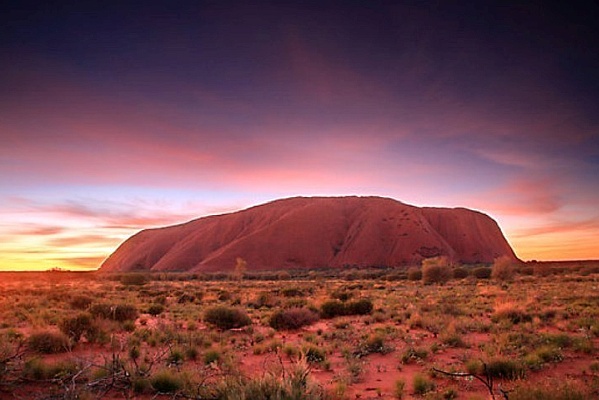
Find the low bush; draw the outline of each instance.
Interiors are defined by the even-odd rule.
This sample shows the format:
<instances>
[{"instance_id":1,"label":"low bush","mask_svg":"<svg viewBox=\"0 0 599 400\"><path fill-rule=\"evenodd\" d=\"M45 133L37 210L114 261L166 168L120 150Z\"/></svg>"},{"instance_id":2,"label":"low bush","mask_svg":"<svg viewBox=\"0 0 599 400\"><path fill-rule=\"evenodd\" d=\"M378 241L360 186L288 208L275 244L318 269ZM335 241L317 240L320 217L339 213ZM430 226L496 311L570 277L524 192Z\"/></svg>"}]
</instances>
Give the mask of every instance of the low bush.
<instances>
[{"instance_id":1,"label":"low bush","mask_svg":"<svg viewBox=\"0 0 599 400\"><path fill-rule=\"evenodd\" d=\"M502 256L495 259L492 268L492 272L491 277L496 280L501 281L505 281L512 280L515 273L513 262L511 258L507 256Z\"/></svg>"},{"instance_id":2,"label":"low bush","mask_svg":"<svg viewBox=\"0 0 599 400\"><path fill-rule=\"evenodd\" d=\"M331 300L326 302L321 305L321 317L329 319L339 316L354 315L367 315L371 313L373 309L373 304L371 300L367 299L362 299L345 303L338 300Z\"/></svg>"},{"instance_id":3,"label":"low bush","mask_svg":"<svg viewBox=\"0 0 599 400\"><path fill-rule=\"evenodd\" d=\"M203 360L206 365L208 365L214 363L218 363L222 358L221 352L218 352L220 351L214 349L210 349L204 353Z\"/></svg>"},{"instance_id":4,"label":"low bush","mask_svg":"<svg viewBox=\"0 0 599 400\"><path fill-rule=\"evenodd\" d=\"M492 273L492 269L488 267L478 267L472 270L472 275L478 279L488 279L491 277Z\"/></svg>"},{"instance_id":5,"label":"low bush","mask_svg":"<svg viewBox=\"0 0 599 400\"><path fill-rule=\"evenodd\" d=\"M148 277L144 274L140 273L129 273L121 276L120 281L123 285L128 286L140 286L144 285L149 281Z\"/></svg>"},{"instance_id":6,"label":"low bush","mask_svg":"<svg viewBox=\"0 0 599 400\"><path fill-rule=\"evenodd\" d=\"M121 322L129 320L135 320L138 316L138 311L136 307L132 305L126 304L116 304L98 303L100 304L95 304L90 307L90 312L93 316L116 321Z\"/></svg>"},{"instance_id":7,"label":"low bush","mask_svg":"<svg viewBox=\"0 0 599 400\"><path fill-rule=\"evenodd\" d=\"M76 316L64 319L59 326L61 332L68 336L75 343L79 342L83 334L90 342L96 335L98 329L91 315L87 313L82 313Z\"/></svg>"},{"instance_id":8,"label":"low bush","mask_svg":"<svg viewBox=\"0 0 599 400\"><path fill-rule=\"evenodd\" d=\"M438 283L442 284L445 283L451 279L453 275L453 272L449 266L448 259L447 257L435 257L433 258L429 258L422 261L422 280L424 284L429 284Z\"/></svg>"},{"instance_id":9,"label":"low bush","mask_svg":"<svg viewBox=\"0 0 599 400\"><path fill-rule=\"evenodd\" d=\"M169 370L163 370L156 373L150 377L150 383L152 387L156 392L161 393L175 393L183 388L183 380L173 372Z\"/></svg>"},{"instance_id":10,"label":"low bush","mask_svg":"<svg viewBox=\"0 0 599 400\"><path fill-rule=\"evenodd\" d=\"M326 359L326 355L323 349L319 348L315 346L310 346L303 350L305 355L306 360L310 363L321 363L325 361Z\"/></svg>"},{"instance_id":11,"label":"low bush","mask_svg":"<svg viewBox=\"0 0 599 400\"><path fill-rule=\"evenodd\" d=\"M156 316L164 312L165 307L161 304L151 304L148 309L148 314L153 315L151 316Z\"/></svg>"},{"instance_id":12,"label":"low bush","mask_svg":"<svg viewBox=\"0 0 599 400\"><path fill-rule=\"evenodd\" d=\"M38 358L37 358L26 361L23 370L23 376L28 379L37 380L47 380L54 379L58 377L64 377L76 373L78 369L76 363L69 361L63 361L54 363L46 362Z\"/></svg>"},{"instance_id":13,"label":"low bush","mask_svg":"<svg viewBox=\"0 0 599 400\"><path fill-rule=\"evenodd\" d=\"M206 310L204 314L204 320L205 322L215 326L220 329L224 330L244 327L251 324L251 320L247 314L242 310L237 308L222 306L215 306Z\"/></svg>"},{"instance_id":14,"label":"low bush","mask_svg":"<svg viewBox=\"0 0 599 400\"><path fill-rule=\"evenodd\" d=\"M393 347L390 346L385 343L385 337L380 334L372 334L365 340L361 343L357 353L362 356L374 353L387 354L393 351Z\"/></svg>"},{"instance_id":15,"label":"low bush","mask_svg":"<svg viewBox=\"0 0 599 400\"><path fill-rule=\"evenodd\" d=\"M423 360L428 357L428 352L425 348L420 348L408 347L403 353L401 357L401 362L404 364L409 364L415 361Z\"/></svg>"},{"instance_id":16,"label":"low bush","mask_svg":"<svg viewBox=\"0 0 599 400\"><path fill-rule=\"evenodd\" d=\"M560 382L546 387L528 384L521 385L509 392L509 400L515 400L586 400L592 398L589 390L569 382L564 383Z\"/></svg>"},{"instance_id":17,"label":"low bush","mask_svg":"<svg viewBox=\"0 0 599 400\"><path fill-rule=\"evenodd\" d=\"M518 324L524 322L532 322L532 315L528 313L516 305L509 303L505 304L501 304L497 306L491 318L493 322L498 322L502 320L508 320L514 324Z\"/></svg>"},{"instance_id":18,"label":"low bush","mask_svg":"<svg viewBox=\"0 0 599 400\"><path fill-rule=\"evenodd\" d=\"M407 279L411 281L420 281L422 278L422 271L420 268L416 267L410 267L407 272Z\"/></svg>"},{"instance_id":19,"label":"low bush","mask_svg":"<svg viewBox=\"0 0 599 400\"><path fill-rule=\"evenodd\" d=\"M321 317L328 319L333 318L339 316L346 315L345 313L346 309L345 304L338 300L330 300L332 301L327 301L321 305Z\"/></svg>"},{"instance_id":20,"label":"low bush","mask_svg":"<svg viewBox=\"0 0 599 400\"><path fill-rule=\"evenodd\" d=\"M279 310L272 314L270 318L269 325L276 330L295 330L305 326L310 325L317 321L319 318L317 314L309 309L305 308L289 308L291 309Z\"/></svg>"},{"instance_id":21,"label":"low bush","mask_svg":"<svg viewBox=\"0 0 599 400\"><path fill-rule=\"evenodd\" d=\"M513 380L524 379L526 371L522 364L513 359L503 358L495 358L484 363L480 361L469 361L466 365L468 373L502 379Z\"/></svg>"},{"instance_id":22,"label":"low bush","mask_svg":"<svg viewBox=\"0 0 599 400\"><path fill-rule=\"evenodd\" d=\"M348 302L346 306L347 310L347 315L368 315L372 312L373 308L373 304L371 300L367 299L360 299L360 300Z\"/></svg>"},{"instance_id":23,"label":"low bush","mask_svg":"<svg viewBox=\"0 0 599 400\"><path fill-rule=\"evenodd\" d=\"M354 292L343 289L337 289L339 290L334 290L331 294L331 298L339 300L344 302L349 300L350 299L354 296Z\"/></svg>"},{"instance_id":24,"label":"low bush","mask_svg":"<svg viewBox=\"0 0 599 400\"><path fill-rule=\"evenodd\" d=\"M463 279L468 277L469 275L468 269L467 269L463 267L457 267L453 269L453 278L456 279Z\"/></svg>"},{"instance_id":25,"label":"low bush","mask_svg":"<svg viewBox=\"0 0 599 400\"><path fill-rule=\"evenodd\" d=\"M422 374L418 373L413 376L413 383L414 393L417 395L423 395L435 389L435 384L428 378Z\"/></svg>"},{"instance_id":26,"label":"low bush","mask_svg":"<svg viewBox=\"0 0 599 400\"><path fill-rule=\"evenodd\" d=\"M196 297L195 296L190 294L184 293L177 299L177 303L179 304L192 303L196 300Z\"/></svg>"},{"instance_id":27,"label":"low bush","mask_svg":"<svg viewBox=\"0 0 599 400\"><path fill-rule=\"evenodd\" d=\"M84 295L78 295L74 297L73 297L70 302L70 306L75 309L82 310L88 309L91 304L92 304L93 300L91 297Z\"/></svg>"},{"instance_id":28,"label":"low bush","mask_svg":"<svg viewBox=\"0 0 599 400\"><path fill-rule=\"evenodd\" d=\"M68 337L64 334L60 332L54 332L44 331L31 334L27 340L27 346L32 350L40 353L47 354L59 353L68 351L70 348L70 342Z\"/></svg>"},{"instance_id":29,"label":"low bush","mask_svg":"<svg viewBox=\"0 0 599 400\"><path fill-rule=\"evenodd\" d=\"M281 295L285 297L298 297L306 295L303 289L296 287L288 287L281 289Z\"/></svg>"}]
</instances>

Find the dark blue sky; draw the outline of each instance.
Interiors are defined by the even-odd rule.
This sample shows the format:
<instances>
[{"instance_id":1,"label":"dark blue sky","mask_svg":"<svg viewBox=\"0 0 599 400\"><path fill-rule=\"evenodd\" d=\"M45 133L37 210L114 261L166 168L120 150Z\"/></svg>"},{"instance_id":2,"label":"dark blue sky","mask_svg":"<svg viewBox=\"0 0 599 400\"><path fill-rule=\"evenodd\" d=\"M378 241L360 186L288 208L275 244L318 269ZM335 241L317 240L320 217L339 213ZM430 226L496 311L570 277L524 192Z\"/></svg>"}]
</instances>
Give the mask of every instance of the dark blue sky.
<instances>
[{"instance_id":1,"label":"dark blue sky","mask_svg":"<svg viewBox=\"0 0 599 400\"><path fill-rule=\"evenodd\" d=\"M542 2L388 2L366 1L314 2L109 2L43 2L11 1L0 8L0 214L4 221L0 226L0 268L31 265L27 251L46 254L42 264L95 265L123 239L139 228L174 222L291 195L381 195L420 205L462 206L480 209L497 219L521 258L599 258L596 242L599 225L599 7L592 1L557 4ZM72 247L52 246L71 239ZM48 236L31 236L29 232L49 232Z\"/></svg>"}]
</instances>

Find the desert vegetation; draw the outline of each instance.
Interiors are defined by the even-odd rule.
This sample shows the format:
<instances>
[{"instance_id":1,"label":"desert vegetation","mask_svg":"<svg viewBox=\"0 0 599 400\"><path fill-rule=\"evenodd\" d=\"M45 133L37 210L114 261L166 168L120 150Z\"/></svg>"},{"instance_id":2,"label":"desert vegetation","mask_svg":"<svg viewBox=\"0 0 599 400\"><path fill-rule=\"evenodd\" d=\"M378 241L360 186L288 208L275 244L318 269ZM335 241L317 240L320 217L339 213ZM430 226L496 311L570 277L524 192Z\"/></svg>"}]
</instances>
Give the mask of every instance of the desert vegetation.
<instances>
[{"instance_id":1,"label":"desert vegetation","mask_svg":"<svg viewBox=\"0 0 599 400\"><path fill-rule=\"evenodd\" d=\"M488 399L587 399L599 396L599 271L591 264L571 265L553 264L513 265L501 259L489 266L454 266L439 258L411 268L325 270L224 274L129 274L70 273L4 274L0 286L0 398L89 398L288 399Z\"/></svg>"}]
</instances>

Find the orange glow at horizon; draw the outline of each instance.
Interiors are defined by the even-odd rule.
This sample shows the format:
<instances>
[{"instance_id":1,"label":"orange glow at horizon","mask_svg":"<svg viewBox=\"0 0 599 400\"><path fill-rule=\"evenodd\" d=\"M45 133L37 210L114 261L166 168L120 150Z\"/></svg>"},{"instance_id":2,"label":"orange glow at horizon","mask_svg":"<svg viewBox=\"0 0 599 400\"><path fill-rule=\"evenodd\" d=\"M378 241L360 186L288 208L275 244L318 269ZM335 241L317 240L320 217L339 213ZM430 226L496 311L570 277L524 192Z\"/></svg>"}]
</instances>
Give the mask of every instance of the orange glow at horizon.
<instances>
[{"instance_id":1,"label":"orange glow at horizon","mask_svg":"<svg viewBox=\"0 0 599 400\"><path fill-rule=\"evenodd\" d=\"M0 271L43 271L55 268L78 271L98 269L105 258L109 255L126 239L144 227L121 227L114 218L110 221L115 225L101 228L92 227L71 215L72 221L63 228L52 228L51 224L56 224L56 219L48 218L48 226L3 236L0 245ZM580 227L556 226L552 228L541 228L513 229L528 220L522 217L505 218L504 224L499 218L499 224L517 256L524 261L566 261L595 260L599 259L599 250L596 244L596 239L599 235L599 230L593 225ZM167 225L186 221L193 218L185 216L177 215L169 217L165 216L157 226ZM131 222L135 220L140 224L155 222L157 216L147 219L126 215L121 222ZM539 221L527 222L531 227ZM233 211L232 207L224 208Z\"/></svg>"}]
</instances>

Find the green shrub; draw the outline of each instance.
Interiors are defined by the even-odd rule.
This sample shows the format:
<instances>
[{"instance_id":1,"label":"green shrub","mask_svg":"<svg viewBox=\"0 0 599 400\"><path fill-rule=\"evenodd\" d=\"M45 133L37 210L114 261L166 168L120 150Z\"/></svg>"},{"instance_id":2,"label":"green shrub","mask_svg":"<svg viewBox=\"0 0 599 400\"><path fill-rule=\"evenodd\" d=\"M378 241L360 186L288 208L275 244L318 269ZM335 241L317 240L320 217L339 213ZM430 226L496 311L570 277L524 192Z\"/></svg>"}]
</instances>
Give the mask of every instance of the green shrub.
<instances>
[{"instance_id":1,"label":"green shrub","mask_svg":"<svg viewBox=\"0 0 599 400\"><path fill-rule=\"evenodd\" d=\"M27 344L30 349L37 352L47 354L59 353L68 351L70 348L70 342L67 336L60 332L53 332L45 331L31 334L27 340Z\"/></svg>"},{"instance_id":2,"label":"green shrub","mask_svg":"<svg viewBox=\"0 0 599 400\"><path fill-rule=\"evenodd\" d=\"M54 363L46 362L38 358L34 358L26 362L23 369L23 376L29 379L36 380L48 380L73 374L77 372L77 364L71 361L62 361Z\"/></svg>"},{"instance_id":3,"label":"green shrub","mask_svg":"<svg viewBox=\"0 0 599 400\"><path fill-rule=\"evenodd\" d=\"M276 400L321 400L331 398L324 393L321 386L313 383L310 378L309 367L303 362L298 361L296 364L291 366L290 370L283 374L269 371L258 378L250 379L239 377L228 377L223 380L219 386L216 394L210 397L222 400L238 400L242 399L249 400L265 400L269 399Z\"/></svg>"},{"instance_id":4,"label":"green shrub","mask_svg":"<svg viewBox=\"0 0 599 400\"><path fill-rule=\"evenodd\" d=\"M510 380L514 380L523 379L525 376L525 370L520 363L511 359L507 359L499 358L491 360L486 363L486 374L495 378L505 379Z\"/></svg>"},{"instance_id":5,"label":"green shrub","mask_svg":"<svg viewBox=\"0 0 599 400\"><path fill-rule=\"evenodd\" d=\"M156 392L161 393L173 393L177 392L183 388L183 380L178 376L169 370L163 370L158 372L150 377L150 383L152 387Z\"/></svg>"},{"instance_id":6,"label":"green shrub","mask_svg":"<svg viewBox=\"0 0 599 400\"><path fill-rule=\"evenodd\" d=\"M450 331L443 332L440 337L442 343L450 347L456 348L460 348L468 347L467 343L463 339L459 332L452 330L448 330Z\"/></svg>"},{"instance_id":7,"label":"green shrub","mask_svg":"<svg viewBox=\"0 0 599 400\"><path fill-rule=\"evenodd\" d=\"M251 324L251 320L247 314L242 310L237 308L222 306L215 306L206 310L204 314L204 320L205 322L215 326L220 329L224 330L244 327Z\"/></svg>"},{"instance_id":8,"label":"green shrub","mask_svg":"<svg viewBox=\"0 0 599 400\"><path fill-rule=\"evenodd\" d=\"M340 301L336 300L330 300L332 301L327 301L321 305L321 317L328 319L333 318L339 316L345 315L346 311L345 304Z\"/></svg>"},{"instance_id":9,"label":"green shrub","mask_svg":"<svg viewBox=\"0 0 599 400\"><path fill-rule=\"evenodd\" d=\"M321 363L325 361L326 360L326 356L325 352L322 349L315 346L310 346L303 350L304 351L306 359L309 363Z\"/></svg>"},{"instance_id":10,"label":"green shrub","mask_svg":"<svg viewBox=\"0 0 599 400\"><path fill-rule=\"evenodd\" d=\"M91 315L87 313L82 313L74 317L64 319L59 326L60 330L77 344L84 334L90 342L96 335L98 329Z\"/></svg>"},{"instance_id":11,"label":"green shrub","mask_svg":"<svg viewBox=\"0 0 599 400\"><path fill-rule=\"evenodd\" d=\"M214 349L210 349L204 353L203 360L206 365L214 363L217 363L221 360L222 356L220 351Z\"/></svg>"},{"instance_id":12,"label":"green shrub","mask_svg":"<svg viewBox=\"0 0 599 400\"><path fill-rule=\"evenodd\" d=\"M182 350L178 349L171 349L170 353L167 359L167 360L169 364L178 365L184 362L184 354Z\"/></svg>"},{"instance_id":13,"label":"green shrub","mask_svg":"<svg viewBox=\"0 0 599 400\"><path fill-rule=\"evenodd\" d=\"M270 318L269 325L276 330L295 330L307 325L311 325L319 319L318 315L309 309L305 308L291 308L284 310L279 310L272 314Z\"/></svg>"},{"instance_id":14,"label":"green shrub","mask_svg":"<svg viewBox=\"0 0 599 400\"><path fill-rule=\"evenodd\" d=\"M414 393L418 395L423 395L435 389L435 384L430 379L423 375L419 373L414 375L413 380Z\"/></svg>"}]
</instances>

